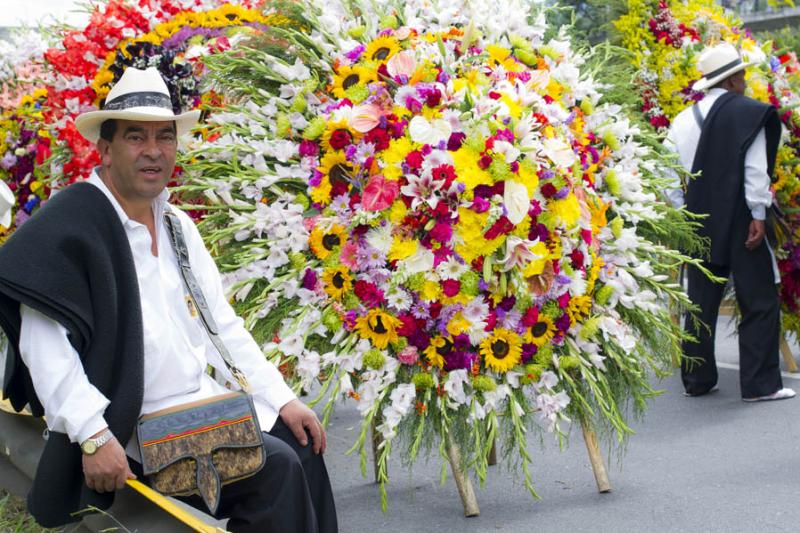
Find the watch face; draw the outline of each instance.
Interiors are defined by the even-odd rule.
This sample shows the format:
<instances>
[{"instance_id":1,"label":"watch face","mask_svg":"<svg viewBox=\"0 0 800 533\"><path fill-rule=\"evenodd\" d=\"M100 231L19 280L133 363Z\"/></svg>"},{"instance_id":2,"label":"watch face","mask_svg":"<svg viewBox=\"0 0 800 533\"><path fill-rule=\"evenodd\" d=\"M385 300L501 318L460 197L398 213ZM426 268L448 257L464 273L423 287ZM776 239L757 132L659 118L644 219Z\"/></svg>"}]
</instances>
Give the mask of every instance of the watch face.
<instances>
[{"instance_id":1,"label":"watch face","mask_svg":"<svg viewBox=\"0 0 800 533\"><path fill-rule=\"evenodd\" d=\"M82 450L85 454L90 455L94 454L96 452L97 448L96 444L92 441L90 441L92 440L84 442L81 446Z\"/></svg>"}]
</instances>

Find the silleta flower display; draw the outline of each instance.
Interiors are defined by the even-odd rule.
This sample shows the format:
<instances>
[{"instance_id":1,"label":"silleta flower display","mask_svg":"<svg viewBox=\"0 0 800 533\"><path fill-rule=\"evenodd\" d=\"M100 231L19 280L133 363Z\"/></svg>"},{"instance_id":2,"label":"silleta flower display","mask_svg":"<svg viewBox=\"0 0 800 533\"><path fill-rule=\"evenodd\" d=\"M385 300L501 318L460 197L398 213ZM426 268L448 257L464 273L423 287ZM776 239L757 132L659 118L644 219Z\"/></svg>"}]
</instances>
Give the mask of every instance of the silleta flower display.
<instances>
[{"instance_id":1,"label":"silleta flower display","mask_svg":"<svg viewBox=\"0 0 800 533\"><path fill-rule=\"evenodd\" d=\"M489 7L457 2L378 3L380 8L327 1L323 10L319 5L274 4L294 24L272 29L234 53L219 54L206 60L213 86L226 103L212 112L209 132L193 144L186 158L187 181L180 194L204 197L210 206L201 228L218 255L240 311L269 356L294 373L299 387L311 391L319 381L326 420L338 399L352 397L364 419L355 447L364 462L368 428L374 426L380 441L377 463L383 496L387 458L398 441L404 443L404 457L413 461L421 447L458 440L469 464L482 480L494 437L502 438L503 450L520 460L527 488L533 492L525 433L535 426L565 437L563 422L572 419L613 428L621 439L630 432L625 420L630 406L640 411L652 393L648 371L665 369L678 354L682 332L669 318L667 303L687 303L682 291L664 273L690 259L651 240L659 227L683 217L658 199L657 190L668 182L660 173L658 156L636 139L638 134L616 106L601 103L600 88L583 69L584 58L573 51L564 32L546 40L546 17L524 1Z\"/></svg>"}]
</instances>

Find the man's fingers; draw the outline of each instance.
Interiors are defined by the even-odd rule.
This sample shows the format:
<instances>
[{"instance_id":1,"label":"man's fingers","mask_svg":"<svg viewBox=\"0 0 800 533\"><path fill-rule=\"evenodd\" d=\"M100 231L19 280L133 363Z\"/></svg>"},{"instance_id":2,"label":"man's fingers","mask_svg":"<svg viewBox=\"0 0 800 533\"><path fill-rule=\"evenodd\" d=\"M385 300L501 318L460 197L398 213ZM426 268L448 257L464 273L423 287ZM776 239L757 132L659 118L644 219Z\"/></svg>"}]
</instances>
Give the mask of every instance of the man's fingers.
<instances>
[{"instance_id":1,"label":"man's fingers","mask_svg":"<svg viewBox=\"0 0 800 533\"><path fill-rule=\"evenodd\" d=\"M290 424L289 427L292 432L297 440L302 446L306 446L308 444L307 439L307 435L302 421Z\"/></svg>"},{"instance_id":2,"label":"man's fingers","mask_svg":"<svg viewBox=\"0 0 800 533\"><path fill-rule=\"evenodd\" d=\"M311 417L307 422L307 427L311 433L313 444L313 449L315 454L319 454L323 446L323 441L324 437L320 422L315 417Z\"/></svg>"},{"instance_id":3,"label":"man's fingers","mask_svg":"<svg viewBox=\"0 0 800 533\"><path fill-rule=\"evenodd\" d=\"M320 448L320 452L324 454L326 452L327 446L327 435L325 430L322 426L320 422L318 422L319 427L322 435L322 443Z\"/></svg>"}]
</instances>

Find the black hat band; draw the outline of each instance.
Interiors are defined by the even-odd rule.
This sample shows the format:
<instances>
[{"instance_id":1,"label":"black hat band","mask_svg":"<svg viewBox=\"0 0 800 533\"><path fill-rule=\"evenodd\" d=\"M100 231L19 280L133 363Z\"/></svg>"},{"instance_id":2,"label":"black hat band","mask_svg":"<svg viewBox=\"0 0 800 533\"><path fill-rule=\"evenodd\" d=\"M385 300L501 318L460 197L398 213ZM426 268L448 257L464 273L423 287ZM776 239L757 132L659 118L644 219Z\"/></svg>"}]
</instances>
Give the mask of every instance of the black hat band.
<instances>
[{"instance_id":1,"label":"black hat band","mask_svg":"<svg viewBox=\"0 0 800 533\"><path fill-rule=\"evenodd\" d=\"M134 92L122 95L106 102L103 107L103 110L113 110L115 111L128 109L136 107L154 107L163 108L173 112L170 96L159 92Z\"/></svg>"}]
</instances>

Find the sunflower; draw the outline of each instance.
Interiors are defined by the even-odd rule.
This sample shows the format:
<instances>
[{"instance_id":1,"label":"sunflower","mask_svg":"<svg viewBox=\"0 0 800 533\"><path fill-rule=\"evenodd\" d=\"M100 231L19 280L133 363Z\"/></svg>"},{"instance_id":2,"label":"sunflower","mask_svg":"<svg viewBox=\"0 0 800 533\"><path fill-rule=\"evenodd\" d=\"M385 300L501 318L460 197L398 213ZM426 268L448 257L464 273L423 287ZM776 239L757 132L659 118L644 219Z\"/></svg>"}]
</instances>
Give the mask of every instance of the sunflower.
<instances>
[{"instance_id":1,"label":"sunflower","mask_svg":"<svg viewBox=\"0 0 800 533\"><path fill-rule=\"evenodd\" d=\"M551 318L550 318L545 315L539 315L538 323L537 321L525 335L525 341L534 344L538 347L540 347L547 343L555 335L556 328Z\"/></svg>"},{"instance_id":2,"label":"sunflower","mask_svg":"<svg viewBox=\"0 0 800 533\"><path fill-rule=\"evenodd\" d=\"M488 337L481 342L480 347L480 352L484 359L486 367L498 372L504 373L521 363L521 351L522 339L513 331L503 328L498 328Z\"/></svg>"},{"instance_id":3,"label":"sunflower","mask_svg":"<svg viewBox=\"0 0 800 533\"><path fill-rule=\"evenodd\" d=\"M397 329L402 323L399 319L379 309L371 309L365 316L359 317L356 321L356 328L362 338L370 340L375 347L379 349L385 349L390 342L393 343L398 341Z\"/></svg>"},{"instance_id":4,"label":"sunflower","mask_svg":"<svg viewBox=\"0 0 800 533\"><path fill-rule=\"evenodd\" d=\"M382 63L386 61L401 50L400 43L395 37L387 36L379 36L367 45L364 56L367 60L376 61Z\"/></svg>"},{"instance_id":5,"label":"sunflower","mask_svg":"<svg viewBox=\"0 0 800 533\"><path fill-rule=\"evenodd\" d=\"M321 145L326 152L341 150L346 146L352 144L356 144L360 139L361 135L349 125L346 120L339 120L341 121L329 122L326 125L326 129L321 138Z\"/></svg>"},{"instance_id":6,"label":"sunflower","mask_svg":"<svg viewBox=\"0 0 800 533\"><path fill-rule=\"evenodd\" d=\"M569 302L567 311L573 324L578 322L589 314L592 304L591 297L584 295L571 298Z\"/></svg>"},{"instance_id":7,"label":"sunflower","mask_svg":"<svg viewBox=\"0 0 800 533\"><path fill-rule=\"evenodd\" d=\"M324 260L334 251L346 242L346 235L345 228L337 224L335 224L326 229L320 226L315 227L312 231L309 237L309 245L314 254L320 259Z\"/></svg>"},{"instance_id":8,"label":"sunflower","mask_svg":"<svg viewBox=\"0 0 800 533\"><path fill-rule=\"evenodd\" d=\"M349 181L350 176L355 174L355 170L347 160L346 156L343 151L327 152L321 159L318 169L322 174L328 177L332 185L344 181Z\"/></svg>"},{"instance_id":9,"label":"sunflower","mask_svg":"<svg viewBox=\"0 0 800 533\"><path fill-rule=\"evenodd\" d=\"M443 337L436 337L431 340L429 346L425 349L424 353L429 364L442 369L445 363L443 355L451 351L453 344L450 338Z\"/></svg>"},{"instance_id":10,"label":"sunflower","mask_svg":"<svg viewBox=\"0 0 800 533\"><path fill-rule=\"evenodd\" d=\"M334 95L338 98L343 98L347 97L347 91L350 87L358 85L365 86L369 83L377 79L375 72L364 67L358 66L353 67L346 65L342 65L337 68L337 72L334 75L332 90Z\"/></svg>"},{"instance_id":11,"label":"sunflower","mask_svg":"<svg viewBox=\"0 0 800 533\"><path fill-rule=\"evenodd\" d=\"M323 275L324 289L326 293L336 300L341 301L344 296L352 290L352 278L347 268L343 266L326 269Z\"/></svg>"}]
</instances>

